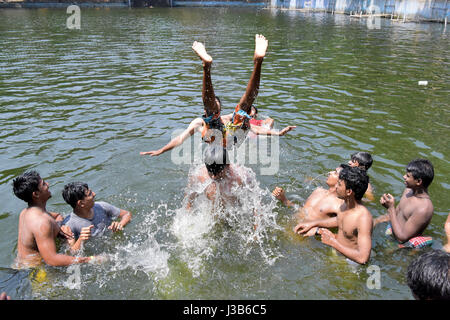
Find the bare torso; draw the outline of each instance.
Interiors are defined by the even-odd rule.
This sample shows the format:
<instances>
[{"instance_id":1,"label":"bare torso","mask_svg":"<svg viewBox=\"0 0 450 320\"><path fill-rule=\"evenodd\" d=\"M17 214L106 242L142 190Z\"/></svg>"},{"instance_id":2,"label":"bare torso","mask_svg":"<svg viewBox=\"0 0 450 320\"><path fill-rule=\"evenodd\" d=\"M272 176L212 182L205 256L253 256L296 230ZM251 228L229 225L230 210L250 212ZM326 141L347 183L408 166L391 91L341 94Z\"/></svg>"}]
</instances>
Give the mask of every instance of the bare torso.
<instances>
[{"instance_id":1,"label":"bare torso","mask_svg":"<svg viewBox=\"0 0 450 320\"><path fill-rule=\"evenodd\" d=\"M338 225L338 232L336 240L347 247L358 249L358 230L364 217L370 220L372 219L370 212L362 205L358 205L351 209L346 210L345 205L343 203L342 208L343 211L339 213L337 217Z\"/></svg>"},{"instance_id":2,"label":"bare torso","mask_svg":"<svg viewBox=\"0 0 450 320\"><path fill-rule=\"evenodd\" d=\"M343 204L343 200L338 199L335 193L331 193L327 190L319 187L309 196L304 205L297 213L296 216L299 221L309 221L326 219L335 216L340 209L340 206Z\"/></svg>"},{"instance_id":3,"label":"bare torso","mask_svg":"<svg viewBox=\"0 0 450 320\"><path fill-rule=\"evenodd\" d=\"M423 208L424 212L422 217L420 217L420 224L417 228L417 234L413 236L421 235L428 225L431 220L433 212L433 206L431 201L428 195L425 193L423 197L419 197L413 194L413 190L407 188L402 195L402 196L396 209L396 216L402 226L419 210L417 209Z\"/></svg>"},{"instance_id":4,"label":"bare torso","mask_svg":"<svg viewBox=\"0 0 450 320\"><path fill-rule=\"evenodd\" d=\"M42 259L36 241L36 235L42 234L42 226L46 225L50 226L53 234L53 238L56 238L60 230L60 228L56 222L51 216L41 209L37 207L31 207L23 210L20 215L19 220L18 240L17 247L18 253L16 261L18 266L33 266L42 263Z\"/></svg>"}]
</instances>

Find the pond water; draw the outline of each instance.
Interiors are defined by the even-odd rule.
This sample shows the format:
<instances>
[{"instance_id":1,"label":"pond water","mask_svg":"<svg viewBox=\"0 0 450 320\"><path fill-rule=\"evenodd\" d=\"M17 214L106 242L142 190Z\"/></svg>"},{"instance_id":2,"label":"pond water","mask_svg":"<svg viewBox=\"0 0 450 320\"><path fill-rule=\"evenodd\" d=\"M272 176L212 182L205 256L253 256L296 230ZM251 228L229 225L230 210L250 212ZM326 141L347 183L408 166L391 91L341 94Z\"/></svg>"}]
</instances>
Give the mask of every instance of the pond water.
<instances>
[{"instance_id":1,"label":"pond water","mask_svg":"<svg viewBox=\"0 0 450 320\"><path fill-rule=\"evenodd\" d=\"M245 8L82 9L80 30L70 30L65 26L68 15L64 9L6 9L0 10L0 254L0 290L18 299L413 299L404 277L406 268L417 252L409 250L397 250L383 235L384 224L375 227L371 259L367 265L354 267L315 238L304 239L293 234L293 210L283 207L270 196L274 186L282 186L290 199L300 205L317 186L325 186L326 173L348 159L354 151L369 151L375 158L369 173L376 200L366 204L374 218L386 212L377 199L386 191L399 198L404 188L402 177L406 163L419 156L431 160L435 168L435 178L429 189L436 213L425 233L435 239L433 247L440 249L445 238L443 226L450 209L449 87L450 79L448 30L441 24L398 23L382 18L379 29L369 29L365 21L342 15ZM193 40L202 41L213 58L212 78L225 113L231 112L243 93L252 69L255 33L265 34L270 43L263 67L260 91L256 104L261 116L274 118L276 129L295 124L297 128L279 140L279 168L271 174L261 174L262 163L243 163L252 175L252 188L241 194L246 208L232 208L225 223L214 220L207 205L200 205L190 214L181 208L189 173L200 165L197 157L195 164L175 163L170 152L154 158L140 156L139 152L157 149L167 143L174 132L187 126L192 119L202 114L201 84L202 65L191 49ZM105 254L110 258L104 265L82 265L79 270L79 287L70 281L74 271L67 268L45 267L43 272L10 269L16 255L18 217L25 204L12 194L12 178L29 169L36 169L49 183L53 195L46 208L67 215L72 211L61 196L62 186L71 181L85 181L96 193L98 199L133 212L133 220L121 234L108 235L85 244L84 255ZM381 273L380 289L370 289L367 285L371 272L376 265ZM250 206L257 206L260 213L258 228L253 228L248 213ZM427 86L419 86L418 81L429 81ZM202 153L194 148L192 154Z\"/></svg>"}]
</instances>

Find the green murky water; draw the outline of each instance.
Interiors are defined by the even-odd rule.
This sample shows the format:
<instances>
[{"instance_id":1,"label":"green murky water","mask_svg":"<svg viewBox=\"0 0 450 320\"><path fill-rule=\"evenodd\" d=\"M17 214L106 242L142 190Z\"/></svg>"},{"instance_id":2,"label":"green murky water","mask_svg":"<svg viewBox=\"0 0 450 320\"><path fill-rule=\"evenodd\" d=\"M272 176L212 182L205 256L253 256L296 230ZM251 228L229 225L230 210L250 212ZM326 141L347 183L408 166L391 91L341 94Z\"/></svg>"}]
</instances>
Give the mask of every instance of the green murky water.
<instances>
[{"instance_id":1,"label":"green murky water","mask_svg":"<svg viewBox=\"0 0 450 320\"><path fill-rule=\"evenodd\" d=\"M350 153L362 150L372 153L375 162L369 172L377 200L366 205L375 217L385 212L377 199L386 191L399 197L403 189L402 177L406 163L417 157L429 158L435 166L435 178L429 190L436 212L426 234L435 237L434 247L440 248L444 239L443 225L450 208L449 90L450 79L448 31L440 24L405 24L382 20L380 29L368 29L366 22L340 15L232 8L175 8L171 9L81 9L81 30L66 29L67 11L60 9L18 10L0 9L0 268L0 289L16 299L253 299L413 299L405 282L406 267L417 253L406 250L394 250L384 237L382 224L374 230L372 255L369 265L380 266L382 288L372 290L367 287L368 266L354 268L316 239L301 239L292 234L292 211L277 205L269 195L274 186L283 186L291 199L301 204L317 185L324 185L324 174L349 158ZM276 128L297 124L297 129L280 140L279 170L274 175L261 175L261 164L248 164L259 183L256 195L246 197L261 203L268 222L256 242L243 222L235 228L209 224L206 214L188 220L181 207L190 165L173 163L170 152L157 158L140 157L139 152L156 149L168 142L173 132L184 127L202 112L201 87L202 65L190 48L194 39L203 42L214 59L213 82L226 112L231 112L244 91L252 66L255 33L265 34L269 41L268 54L264 62L260 93L257 102L260 114L274 118ZM81 287L71 288L68 269L46 267L47 277L42 284L26 271L17 272L9 268L16 255L18 214L25 205L12 194L11 180L26 169L37 169L49 182L53 193L48 209L67 214L71 211L60 195L64 184L74 180L86 181L97 194L97 198L134 212L134 218L123 234L108 235L85 247L86 254L108 253L111 262L101 266L81 266ZM429 81L427 86L418 86L420 80Z\"/></svg>"}]
</instances>

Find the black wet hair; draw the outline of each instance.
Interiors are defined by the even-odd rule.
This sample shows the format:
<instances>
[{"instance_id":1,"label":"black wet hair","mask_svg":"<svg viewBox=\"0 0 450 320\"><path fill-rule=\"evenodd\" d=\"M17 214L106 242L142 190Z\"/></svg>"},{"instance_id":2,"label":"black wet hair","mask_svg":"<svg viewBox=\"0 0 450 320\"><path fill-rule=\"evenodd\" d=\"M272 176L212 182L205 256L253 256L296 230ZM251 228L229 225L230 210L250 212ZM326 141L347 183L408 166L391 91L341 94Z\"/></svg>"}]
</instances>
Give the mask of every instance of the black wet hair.
<instances>
[{"instance_id":1,"label":"black wet hair","mask_svg":"<svg viewBox=\"0 0 450 320\"><path fill-rule=\"evenodd\" d=\"M207 169L210 174L215 175L223 171L223 170L229 163L228 154L226 149L221 146L208 145L205 150L204 155L204 161Z\"/></svg>"},{"instance_id":2,"label":"black wet hair","mask_svg":"<svg viewBox=\"0 0 450 320\"><path fill-rule=\"evenodd\" d=\"M373 160L371 154L366 152L357 152L351 155L351 160L354 161L358 161L359 165L362 166L367 170L370 168L373 162Z\"/></svg>"},{"instance_id":3,"label":"black wet hair","mask_svg":"<svg viewBox=\"0 0 450 320\"><path fill-rule=\"evenodd\" d=\"M347 164L341 164L342 169L339 174L339 179L345 181L346 189L350 189L353 191L356 200L361 200L365 193L368 187L369 182L369 178L365 170L363 170L357 167L351 167Z\"/></svg>"},{"instance_id":4,"label":"black wet hair","mask_svg":"<svg viewBox=\"0 0 450 320\"><path fill-rule=\"evenodd\" d=\"M416 179L421 179L423 187L426 188L430 185L433 180L434 176L434 169L432 164L429 160L425 159L417 159L413 160L408 164L405 171L411 173L415 180Z\"/></svg>"},{"instance_id":5,"label":"black wet hair","mask_svg":"<svg viewBox=\"0 0 450 320\"><path fill-rule=\"evenodd\" d=\"M33 192L39 190L39 184L42 179L37 171L33 170L24 173L20 175L13 180L13 191L16 196L20 199L30 204L32 203L32 196Z\"/></svg>"},{"instance_id":6,"label":"black wet hair","mask_svg":"<svg viewBox=\"0 0 450 320\"><path fill-rule=\"evenodd\" d=\"M89 188L87 183L79 182L72 182L65 185L62 194L63 199L73 208L75 208L77 204L78 200L83 200L86 195L86 191L90 189Z\"/></svg>"},{"instance_id":7,"label":"black wet hair","mask_svg":"<svg viewBox=\"0 0 450 320\"><path fill-rule=\"evenodd\" d=\"M431 251L427 251L416 258L408 265L406 277L407 283L414 296L420 300L424 300L428 299L435 300L450 300L450 253L439 250L431 249Z\"/></svg>"}]
</instances>

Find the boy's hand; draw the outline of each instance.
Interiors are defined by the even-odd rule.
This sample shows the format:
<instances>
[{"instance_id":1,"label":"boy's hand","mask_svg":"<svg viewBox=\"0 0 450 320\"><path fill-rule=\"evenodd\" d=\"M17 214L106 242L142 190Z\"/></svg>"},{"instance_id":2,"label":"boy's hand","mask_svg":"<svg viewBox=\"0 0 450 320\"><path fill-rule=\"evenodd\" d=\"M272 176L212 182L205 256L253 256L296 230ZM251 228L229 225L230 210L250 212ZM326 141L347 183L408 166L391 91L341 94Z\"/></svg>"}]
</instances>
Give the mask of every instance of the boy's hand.
<instances>
[{"instance_id":1,"label":"boy's hand","mask_svg":"<svg viewBox=\"0 0 450 320\"><path fill-rule=\"evenodd\" d=\"M66 225L64 225L60 227L60 232L58 233L67 239L70 240L74 239L74 236L72 231L70 227Z\"/></svg>"},{"instance_id":2,"label":"boy's hand","mask_svg":"<svg viewBox=\"0 0 450 320\"><path fill-rule=\"evenodd\" d=\"M321 228L318 233L322 236L321 239L322 243L332 246L332 244L336 242L336 240L335 236L331 231L327 229Z\"/></svg>"},{"instance_id":3,"label":"boy's hand","mask_svg":"<svg viewBox=\"0 0 450 320\"><path fill-rule=\"evenodd\" d=\"M311 228L315 227L315 224L312 222L301 222L303 223L299 223L294 229L294 232L300 234L302 234L308 232Z\"/></svg>"},{"instance_id":4,"label":"boy's hand","mask_svg":"<svg viewBox=\"0 0 450 320\"><path fill-rule=\"evenodd\" d=\"M395 198L390 194L383 194L383 195L380 199L380 203L386 208L388 209L394 206L395 206Z\"/></svg>"},{"instance_id":5,"label":"boy's hand","mask_svg":"<svg viewBox=\"0 0 450 320\"><path fill-rule=\"evenodd\" d=\"M159 148L159 150L150 151L146 152L140 152L140 155L144 155L157 156L163 153L162 152Z\"/></svg>"},{"instance_id":6,"label":"boy's hand","mask_svg":"<svg viewBox=\"0 0 450 320\"><path fill-rule=\"evenodd\" d=\"M296 128L296 126L288 126L286 127L280 131L279 135L282 136L283 136L288 132Z\"/></svg>"},{"instance_id":7,"label":"boy's hand","mask_svg":"<svg viewBox=\"0 0 450 320\"><path fill-rule=\"evenodd\" d=\"M113 232L117 232L118 231L123 230L123 225L119 222L115 221L107 228L109 229L113 231Z\"/></svg>"},{"instance_id":8,"label":"boy's hand","mask_svg":"<svg viewBox=\"0 0 450 320\"><path fill-rule=\"evenodd\" d=\"M285 192L281 187L277 187L273 190L272 194L275 198L283 202L284 203L286 199Z\"/></svg>"},{"instance_id":9,"label":"boy's hand","mask_svg":"<svg viewBox=\"0 0 450 320\"><path fill-rule=\"evenodd\" d=\"M95 225L90 225L90 226L82 228L79 239L82 239L80 240L84 241L88 240L91 236L91 231L94 226Z\"/></svg>"}]
</instances>

